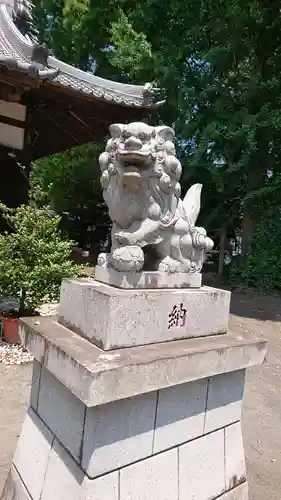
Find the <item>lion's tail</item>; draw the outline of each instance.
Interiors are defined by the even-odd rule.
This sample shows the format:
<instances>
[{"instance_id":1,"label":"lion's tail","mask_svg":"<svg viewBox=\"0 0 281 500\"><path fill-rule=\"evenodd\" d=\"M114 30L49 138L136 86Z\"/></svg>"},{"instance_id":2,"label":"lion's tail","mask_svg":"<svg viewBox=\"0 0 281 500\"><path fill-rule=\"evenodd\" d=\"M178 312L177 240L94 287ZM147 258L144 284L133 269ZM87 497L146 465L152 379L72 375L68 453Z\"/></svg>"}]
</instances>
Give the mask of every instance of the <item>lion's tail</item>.
<instances>
[{"instance_id":1,"label":"lion's tail","mask_svg":"<svg viewBox=\"0 0 281 500\"><path fill-rule=\"evenodd\" d=\"M201 205L201 198L202 184L197 183L191 186L187 192L182 202L182 207L184 212L183 217L190 222L192 226L194 226L198 217L200 211Z\"/></svg>"}]
</instances>

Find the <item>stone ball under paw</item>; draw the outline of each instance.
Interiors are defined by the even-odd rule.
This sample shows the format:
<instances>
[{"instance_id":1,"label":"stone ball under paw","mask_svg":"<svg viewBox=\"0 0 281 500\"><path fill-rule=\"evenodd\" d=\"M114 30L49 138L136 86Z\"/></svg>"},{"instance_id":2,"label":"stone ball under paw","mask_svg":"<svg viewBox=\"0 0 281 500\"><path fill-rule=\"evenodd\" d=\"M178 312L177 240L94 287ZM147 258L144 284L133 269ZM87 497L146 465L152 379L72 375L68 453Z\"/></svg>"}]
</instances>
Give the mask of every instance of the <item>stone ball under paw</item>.
<instances>
[{"instance_id":1,"label":"stone ball under paw","mask_svg":"<svg viewBox=\"0 0 281 500\"><path fill-rule=\"evenodd\" d=\"M144 255L143 251L140 247L136 246L126 246L114 250L112 254L112 266L117 270L121 272L128 271L140 271L144 264Z\"/></svg>"},{"instance_id":2,"label":"stone ball under paw","mask_svg":"<svg viewBox=\"0 0 281 500\"><path fill-rule=\"evenodd\" d=\"M108 260L108 257L106 253L100 253L98 256L98 260L97 264L102 267L106 265Z\"/></svg>"}]
</instances>

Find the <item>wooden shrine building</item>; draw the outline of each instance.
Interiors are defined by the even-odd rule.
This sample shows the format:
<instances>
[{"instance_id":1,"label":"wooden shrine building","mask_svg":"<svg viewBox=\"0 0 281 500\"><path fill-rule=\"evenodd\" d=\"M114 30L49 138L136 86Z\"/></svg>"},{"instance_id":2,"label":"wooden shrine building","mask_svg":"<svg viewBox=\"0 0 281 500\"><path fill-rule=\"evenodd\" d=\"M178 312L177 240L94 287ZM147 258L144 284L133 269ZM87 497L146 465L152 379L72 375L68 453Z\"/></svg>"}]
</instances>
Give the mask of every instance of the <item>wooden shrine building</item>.
<instances>
[{"instance_id":1,"label":"wooden shrine building","mask_svg":"<svg viewBox=\"0 0 281 500\"><path fill-rule=\"evenodd\" d=\"M108 126L115 121L127 121L140 119L147 115L154 104L154 90L150 84L139 86L119 83L101 78L73 67L49 55L47 47L35 42L21 28L30 15L27 0L0 0L0 179L0 201L12 206L16 206L27 201L28 191L28 178L23 174L18 164L29 166L31 161L90 141L103 139L108 134Z\"/></svg>"}]
</instances>

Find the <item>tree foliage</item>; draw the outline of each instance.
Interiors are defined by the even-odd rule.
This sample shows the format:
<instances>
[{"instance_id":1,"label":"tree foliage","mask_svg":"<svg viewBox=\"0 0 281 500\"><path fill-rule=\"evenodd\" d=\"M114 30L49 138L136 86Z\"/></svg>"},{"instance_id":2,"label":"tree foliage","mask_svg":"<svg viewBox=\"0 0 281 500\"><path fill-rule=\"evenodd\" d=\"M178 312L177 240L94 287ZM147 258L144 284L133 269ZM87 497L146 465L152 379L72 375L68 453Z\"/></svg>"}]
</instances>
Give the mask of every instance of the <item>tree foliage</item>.
<instances>
[{"instance_id":1,"label":"tree foliage","mask_svg":"<svg viewBox=\"0 0 281 500\"><path fill-rule=\"evenodd\" d=\"M280 208L277 210L270 210L263 215L253 234L251 245L251 251L248 256L246 264L241 266L239 259L235 260L230 273L232 280L236 283L240 283L249 288L256 288L262 291L281 290L281 248L280 244L281 234L281 215Z\"/></svg>"},{"instance_id":2,"label":"tree foliage","mask_svg":"<svg viewBox=\"0 0 281 500\"><path fill-rule=\"evenodd\" d=\"M61 225L80 244L85 244L85 235L89 226L106 226L109 222L106 208L103 201L100 183L100 177L98 161L98 157L101 151L101 145L90 143L89 144L77 147L62 153L38 160L33 165L31 176L31 195L37 206L41 207L48 206L52 210L63 218Z\"/></svg>"}]
</instances>

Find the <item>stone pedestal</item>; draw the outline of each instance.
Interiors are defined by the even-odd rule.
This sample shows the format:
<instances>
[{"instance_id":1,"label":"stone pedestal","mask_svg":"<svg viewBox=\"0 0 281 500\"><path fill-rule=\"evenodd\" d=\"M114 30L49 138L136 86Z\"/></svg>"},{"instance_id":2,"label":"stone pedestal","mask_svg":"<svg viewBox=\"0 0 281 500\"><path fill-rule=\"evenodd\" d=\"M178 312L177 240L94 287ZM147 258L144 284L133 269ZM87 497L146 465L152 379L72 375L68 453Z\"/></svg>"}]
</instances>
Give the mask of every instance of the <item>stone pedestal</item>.
<instances>
[{"instance_id":1,"label":"stone pedestal","mask_svg":"<svg viewBox=\"0 0 281 500\"><path fill-rule=\"evenodd\" d=\"M118 322L124 329L123 309L131 326L133 317L145 302L151 300L151 291L146 292L146 297L118 294L118 289L103 288L98 292L100 284L81 281L64 282L59 320L69 327L58 323L55 318L32 318L22 321L20 335L23 343L35 356L32 381L31 400L13 462L13 464L0 500L248 500L241 418L245 371L249 367L263 362L266 353L266 342L226 331L225 317L228 315L229 295L226 292L202 289L201 299L192 299L190 293L199 293L191 290L180 290L179 305L175 298L155 299L153 303L157 313L152 322L147 313L147 343L141 333L139 343L147 345L135 345L131 347L116 348L112 340L114 329L118 329ZM186 309L185 326L181 327L180 316L176 327L190 338L182 338L182 333L176 335L174 330L168 338L170 305ZM132 339L126 330L122 341L122 328L119 326L118 335L120 344L138 344L138 327ZM190 332L197 309L200 338ZM106 346L106 351L95 345L96 336L91 334L91 328L100 329L99 344ZM203 297L209 313L202 322L203 307L199 309ZM140 332L146 321L145 314L137 316ZM151 325L155 322L156 336L153 337ZM220 327L216 316L224 318ZM162 313L163 323L156 316ZM118 300L124 305L118 309Z\"/></svg>"},{"instance_id":2,"label":"stone pedestal","mask_svg":"<svg viewBox=\"0 0 281 500\"><path fill-rule=\"evenodd\" d=\"M117 348L129 347L218 334L227 333L230 301L230 292L208 287L195 288L142 290L136 289L121 289L89 279L82 280L64 280L62 287L59 311L59 322L103 349L107 351Z\"/></svg>"}]
</instances>

